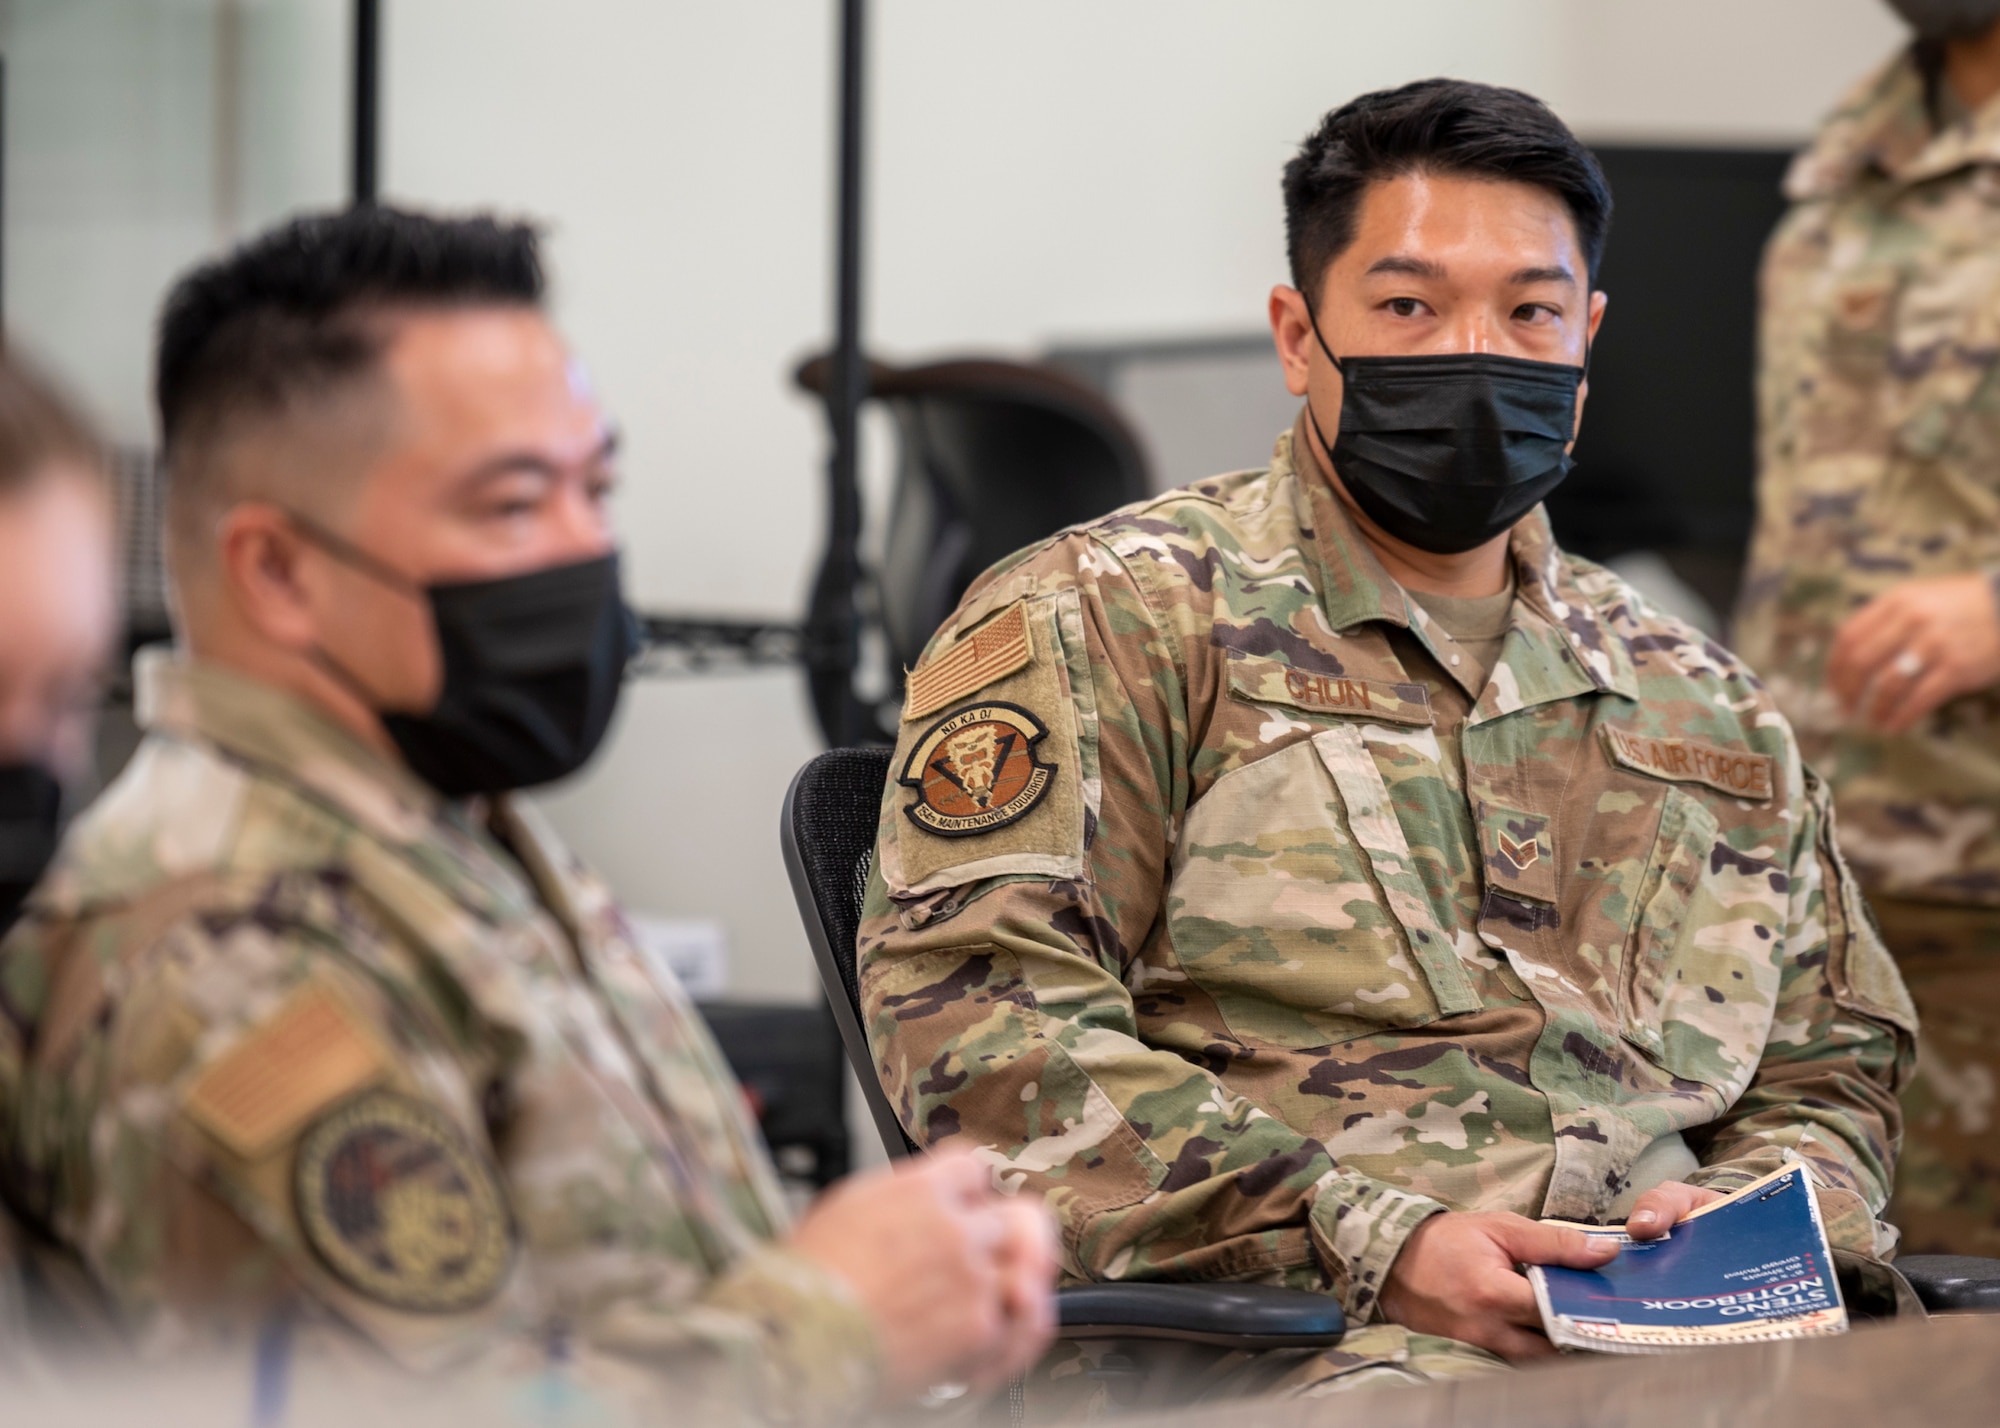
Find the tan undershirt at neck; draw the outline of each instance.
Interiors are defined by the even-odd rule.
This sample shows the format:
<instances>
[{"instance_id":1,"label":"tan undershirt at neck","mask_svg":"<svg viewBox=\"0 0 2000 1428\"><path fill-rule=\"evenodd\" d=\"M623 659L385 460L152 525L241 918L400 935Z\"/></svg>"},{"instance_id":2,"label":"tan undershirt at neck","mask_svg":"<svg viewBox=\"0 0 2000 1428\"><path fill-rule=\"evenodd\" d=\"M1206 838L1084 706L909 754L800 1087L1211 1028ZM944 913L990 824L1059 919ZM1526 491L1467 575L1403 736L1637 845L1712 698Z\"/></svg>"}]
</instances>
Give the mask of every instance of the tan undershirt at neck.
<instances>
[{"instance_id":1,"label":"tan undershirt at neck","mask_svg":"<svg viewBox=\"0 0 2000 1428\"><path fill-rule=\"evenodd\" d=\"M1474 698L1488 682L1509 627L1515 588L1511 580L1506 588L1489 597L1461 598L1414 590L1406 591L1447 638L1438 642L1448 668ZM1454 663L1454 654L1463 662Z\"/></svg>"}]
</instances>

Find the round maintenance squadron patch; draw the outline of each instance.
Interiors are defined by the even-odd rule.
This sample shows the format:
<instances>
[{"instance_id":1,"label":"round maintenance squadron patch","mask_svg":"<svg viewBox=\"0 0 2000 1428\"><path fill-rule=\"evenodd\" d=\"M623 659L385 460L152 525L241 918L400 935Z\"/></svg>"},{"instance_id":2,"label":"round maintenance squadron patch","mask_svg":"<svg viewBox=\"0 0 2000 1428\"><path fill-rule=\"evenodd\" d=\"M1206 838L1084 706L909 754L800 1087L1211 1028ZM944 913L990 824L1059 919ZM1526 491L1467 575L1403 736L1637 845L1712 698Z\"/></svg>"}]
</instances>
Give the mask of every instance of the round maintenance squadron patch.
<instances>
[{"instance_id":1,"label":"round maintenance squadron patch","mask_svg":"<svg viewBox=\"0 0 2000 1428\"><path fill-rule=\"evenodd\" d=\"M942 837L965 837L990 832L1016 822L1033 809L1050 790L1058 769L1037 759L1033 748L1048 732L1041 722L1025 709L1002 701L965 705L938 722L917 741L898 780L917 795L904 811L918 826Z\"/></svg>"},{"instance_id":2,"label":"round maintenance squadron patch","mask_svg":"<svg viewBox=\"0 0 2000 1428\"><path fill-rule=\"evenodd\" d=\"M295 1206L309 1244L336 1277L373 1300L410 1312L449 1313L470 1310L490 1300L505 1280L513 1255L513 1228L495 1171L441 1112L413 1097L375 1090L346 1101L311 1126L299 1144L294 1173Z\"/></svg>"}]
</instances>

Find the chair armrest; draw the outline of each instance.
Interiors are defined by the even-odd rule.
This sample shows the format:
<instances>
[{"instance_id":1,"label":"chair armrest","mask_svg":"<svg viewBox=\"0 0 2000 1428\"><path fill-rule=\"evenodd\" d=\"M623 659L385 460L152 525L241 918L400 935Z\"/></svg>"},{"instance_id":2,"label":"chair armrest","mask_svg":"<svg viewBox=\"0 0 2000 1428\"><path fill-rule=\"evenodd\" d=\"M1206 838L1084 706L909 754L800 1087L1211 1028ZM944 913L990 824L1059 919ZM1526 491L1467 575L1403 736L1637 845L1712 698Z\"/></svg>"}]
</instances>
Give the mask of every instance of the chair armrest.
<instances>
[{"instance_id":1,"label":"chair armrest","mask_svg":"<svg viewBox=\"0 0 2000 1428\"><path fill-rule=\"evenodd\" d=\"M1074 1339L1126 1337L1170 1339L1233 1348L1323 1347L1337 1342L1345 1332L1344 1314L1338 1302L1327 1295L1266 1285L1218 1283L1121 1282L1078 1285L1058 1290L1059 1336Z\"/></svg>"},{"instance_id":2,"label":"chair armrest","mask_svg":"<svg viewBox=\"0 0 2000 1428\"><path fill-rule=\"evenodd\" d=\"M2000 1312L2000 1259L1953 1255L1915 1255L1898 1257L1892 1264L1909 1281L1927 1310L1934 1312Z\"/></svg>"}]
</instances>

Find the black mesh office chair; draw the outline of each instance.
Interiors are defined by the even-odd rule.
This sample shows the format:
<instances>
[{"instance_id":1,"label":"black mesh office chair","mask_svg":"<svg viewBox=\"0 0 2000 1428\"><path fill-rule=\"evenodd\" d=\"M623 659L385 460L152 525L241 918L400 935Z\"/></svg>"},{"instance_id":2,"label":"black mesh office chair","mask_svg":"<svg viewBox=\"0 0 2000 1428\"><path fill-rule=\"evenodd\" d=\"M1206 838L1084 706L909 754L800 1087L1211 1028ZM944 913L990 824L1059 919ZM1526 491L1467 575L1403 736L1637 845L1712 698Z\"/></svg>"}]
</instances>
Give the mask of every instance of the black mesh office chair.
<instances>
[{"instance_id":1,"label":"black mesh office chair","mask_svg":"<svg viewBox=\"0 0 2000 1428\"><path fill-rule=\"evenodd\" d=\"M1052 368L985 359L966 359L903 367L870 361L868 399L885 403L897 431L896 475L884 552L874 578L873 612L887 638L891 700L901 700L901 672L914 664L925 643L953 610L970 582L999 559L1075 523L1095 518L1149 493L1148 467L1137 437L1121 415L1094 389ZM804 363L794 375L799 387L824 397L831 363L818 356Z\"/></svg>"},{"instance_id":2,"label":"black mesh office chair","mask_svg":"<svg viewBox=\"0 0 2000 1428\"><path fill-rule=\"evenodd\" d=\"M892 751L880 748L831 750L812 759L795 778L784 802L781 835L787 869L838 1029L883 1143L892 1157L916 1152L880 1083L860 1018L854 947ZM1320 1295L1260 1286L1157 1284L1096 1284L1063 1290L1059 1301L1064 1332L1068 1337L1150 1336L1250 1347L1332 1343L1344 1329L1339 1307ZM2000 1312L2000 1260L1958 1255L1913 1255L1895 1261L1927 1309L1933 1313Z\"/></svg>"},{"instance_id":3,"label":"black mesh office chair","mask_svg":"<svg viewBox=\"0 0 2000 1428\"><path fill-rule=\"evenodd\" d=\"M784 802L781 836L785 860L816 962L847 1052L884 1145L892 1158L916 1153L880 1084L861 1024L855 961L856 936L891 750L879 747L835 750L814 757L796 777ZM1340 1305L1324 1295L1270 1286L1222 1284L1106 1283L1064 1288L1057 1297L1062 1334L1070 1338L1161 1338L1246 1349L1326 1346L1338 1341L1345 1329Z\"/></svg>"}]
</instances>

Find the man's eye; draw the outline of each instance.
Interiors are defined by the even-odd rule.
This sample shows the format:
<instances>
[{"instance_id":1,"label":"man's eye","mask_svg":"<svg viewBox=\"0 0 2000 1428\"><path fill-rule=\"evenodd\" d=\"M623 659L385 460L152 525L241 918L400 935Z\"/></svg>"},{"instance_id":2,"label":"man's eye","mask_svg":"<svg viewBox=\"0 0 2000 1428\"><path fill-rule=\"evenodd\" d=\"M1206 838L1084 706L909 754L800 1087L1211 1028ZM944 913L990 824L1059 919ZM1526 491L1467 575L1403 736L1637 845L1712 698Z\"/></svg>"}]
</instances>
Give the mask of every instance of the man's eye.
<instances>
[{"instance_id":1,"label":"man's eye","mask_svg":"<svg viewBox=\"0 0 2000 1428\"><path fill-rule=\"evenodd\" d=\"M1394 315L1401 317L1412 317L1417 315L1421 312L1423 305L1418 299L1402 297L1389 300L1387 306Z\"/></svg>"},{"instance_id":2,"label":"man's eye","mask_svg":"<svg viewBox=\"0 0 2000 1428\"><path fill-rule=\"evenodd\" d=\"M1522 305L1515 310L1514 316L1517 320L1535 324L1543 324L1555 321L1560 315L1558 310L1546 304L1532 303Z\"/></svg>"}]
</instances>

